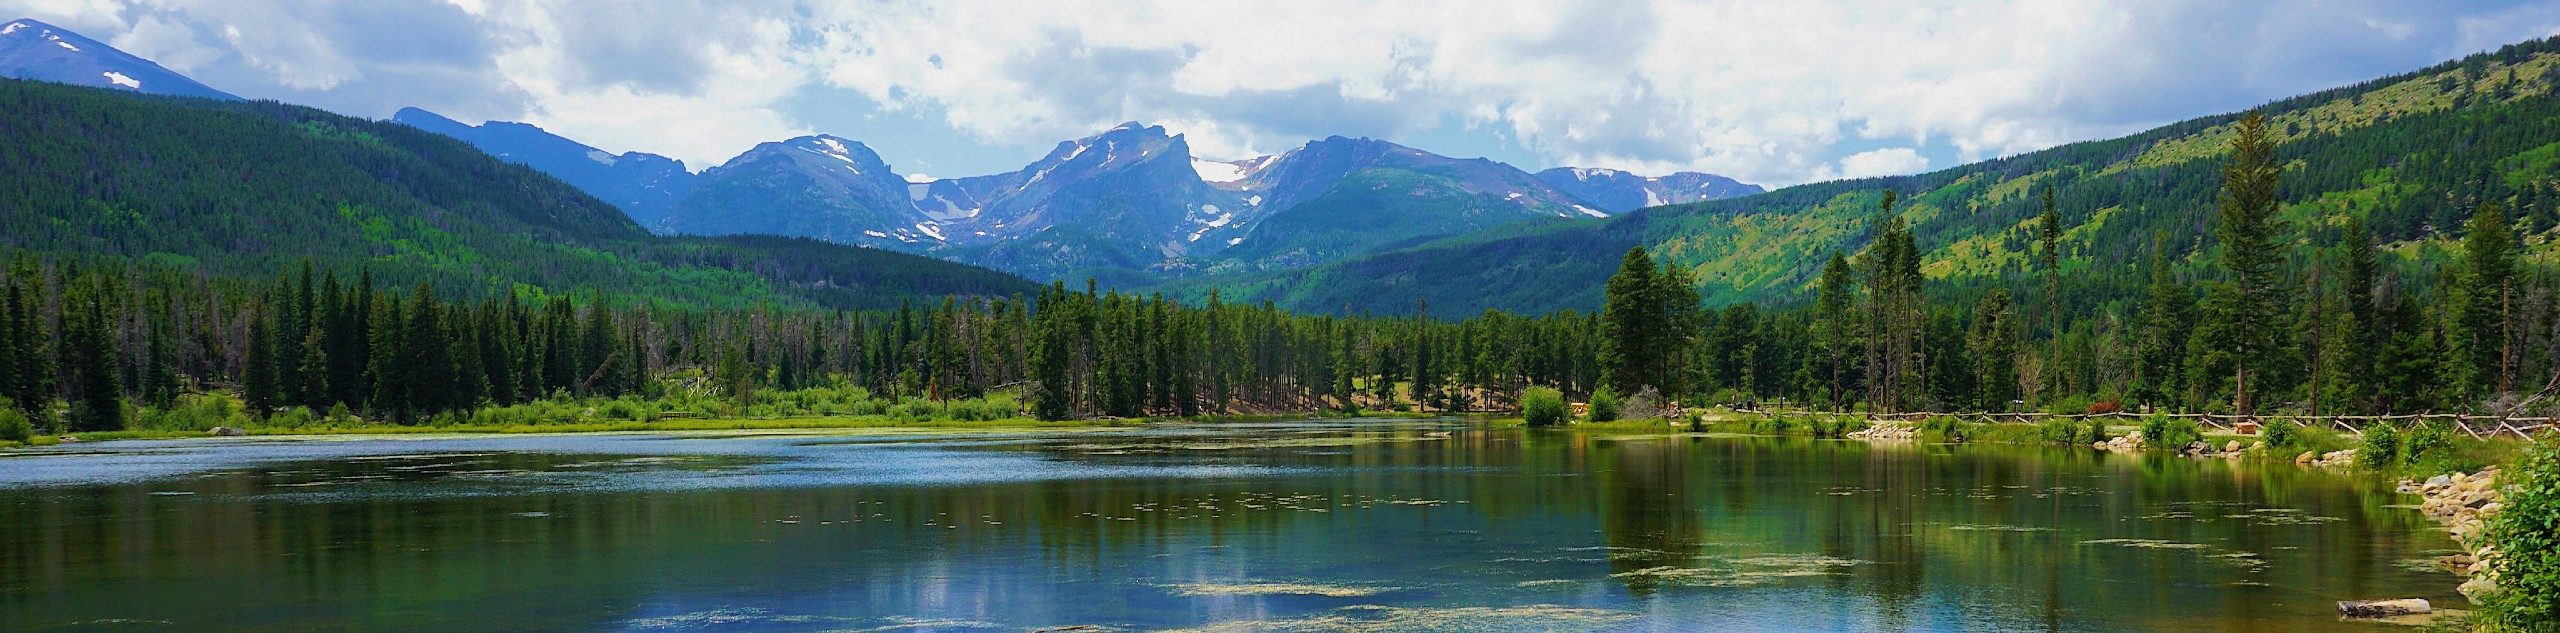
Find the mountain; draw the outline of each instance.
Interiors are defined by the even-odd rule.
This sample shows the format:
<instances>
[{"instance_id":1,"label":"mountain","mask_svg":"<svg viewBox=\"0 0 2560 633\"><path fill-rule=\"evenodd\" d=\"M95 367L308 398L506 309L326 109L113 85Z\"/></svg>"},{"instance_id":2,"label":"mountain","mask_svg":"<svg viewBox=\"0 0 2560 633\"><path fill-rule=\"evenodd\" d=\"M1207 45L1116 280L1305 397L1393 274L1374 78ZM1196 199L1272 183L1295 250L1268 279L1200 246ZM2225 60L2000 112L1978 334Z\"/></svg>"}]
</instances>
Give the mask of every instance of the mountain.
<instances>
[{"instance_id":1,"label":"mountain","mask_svg":"<svg viewBox=\"0 0 2560 633\"><path fill-rule=\"evenodd\" d=\"M367 270L390 288L427 281L453 296L600 292L673 305L716 307L766 305L877 308L940 295L1008 296L1037 290L1026 280L988 270L910 255L797 239L766 237L654 237L612 206L531 167L503 162L455 139L398 123L363 120L280 103L178 99L23 80L0 80L0 148L0 187L12 202L0 207L0 251L82 256L105 261L142 261L209 275L271 277L308 260L324 270Z\"/></svg>"},{"instance_id":2,"label":"mountain","mask_svg":"<svg viewBox=\"0 0 2560 633\"><path fill-rule=\"evenodd\" d=\"M2036 297L2026 282L2042 188L2053 187L2062 224L2062 261L2076 306L2120 305L2138 295L2154 244L2161 244L2182 278L2211 274L2213 217L2225 150L2237 113L2180 122L2124 138L2077 143L1921 175L1814 183L1752 196L1652 208L1596 222L1512 225L1295 270L1215 276L1173 282L1159 289L1195 301L1215 289L1232 301L1271 301L1296 310L1404 312L1426 299L1436 313L1461 314L1491 308L1530 312L1598 309L1605 281L1629 247L1645 246L1657 260L1690 270L1709 304L1799 301L1833 252L1854 256L1866 246L1881 193L1899 191L1933 290L1955 299L2001 287ZM2406 262L2413 280L2431 280L2450 262L2450 241L2479 202L2496 201L2512 214L2536 258L2560 248L2548 233L2560 217L2560 41L2540 39L2410 73L2269 103L2256 110L2271 117L2284 163L2281 215L2306 258L2334 238L2347 217L2359 217Z\"/></svg>"},{"instance_id":3,"label":"mountain","mask_svg":"<svg viewBox=\"0 0 2560 633\"><path fill-rule=\"evenodd\" d=\"M908 182L859 142L824 135L764 144L702 175L699 186L654 227L668 232L705 235L763 233L808 237L927 254L1044 279L1097 279L1131 284L1203 274L1283 269L1322 263L1387 245L1438 238L1517 221L1559 217L1588 218L1608 215L1514 167L1483 159L1452 159L1373 139L1327 138L1280 155L1225 162L1196 158L1181 135L1134 122L1061 144L1021 170L1002 174Z\"/></svg>"},{"instance_id":4,"label":"mountain","mask_svg":"<svg viewBox=\"0 0 2560 633\"><path fill-rule=\"evenodd\" d=\"M230 100L239 100L235 96L213 89L150 61L129 54L71 31L30 19L20 19L0 25L0 77L36 80L156 94Z\"/></svg>"},{"instance_id":5,"label":"mountain","mask_svg":"<svg viewBox=\"0 0 2560 633\"><path fill-rule=\"evenodd\" d=\"M639 151L615 155L545 131L529 124L493 120L474 127L419 108L402 108L390 120L459 139L503 160L529 166L558 178L623 210L628 215L646 226L654 223L695 186L695 177L681 161Z\"/></svg>"},{"instance_id":6,"label":"mountain","mask_svg":"<svg viewBox=\"0 0 2560 633\"><path fill-rule=\"evenodd\" d=\"M1538 172L1536 176L1550 186L1586 201L1609 213L1624 213L1641 208L1737 197L1766 192L1761 186L1742 183L1719 175L1696 172L1679 172L1660 177L1646 177L1622 171L1599 168L1559 167Z\"/></svg>"},{"instance_id":7,"label":"mountain","mask_svg":"<svg viewBox=\"0 0 2560 633\"><path fill-rule=\"evenodd\" d=\"M917 251L934 239L906 195L907 184L870 149L858 142L822 135L764 143L700 175L696 189L671 209L654 227L665 232L706 235L765 234L816 238L841 243Z\"/></svg>"},{"instance_id":8,"label":"mountain","mask_svg":"<svg viewBox=\"0 0 2560 633\"><path fill-rule=\"evenodd\" d=\"M1247 234L1235 238L1231 249L1203 267L1207 273L1298 268L1323 263L1386 246L1446 237L1505 224L1547 218L1594 218L1608 215L1516 168L1486 159L1454 159L1383 141L1334 137L1319 140L1257 165L1238 187L1262 208L1271 210L1242 224Z\"/></svg>"}]
</instances>

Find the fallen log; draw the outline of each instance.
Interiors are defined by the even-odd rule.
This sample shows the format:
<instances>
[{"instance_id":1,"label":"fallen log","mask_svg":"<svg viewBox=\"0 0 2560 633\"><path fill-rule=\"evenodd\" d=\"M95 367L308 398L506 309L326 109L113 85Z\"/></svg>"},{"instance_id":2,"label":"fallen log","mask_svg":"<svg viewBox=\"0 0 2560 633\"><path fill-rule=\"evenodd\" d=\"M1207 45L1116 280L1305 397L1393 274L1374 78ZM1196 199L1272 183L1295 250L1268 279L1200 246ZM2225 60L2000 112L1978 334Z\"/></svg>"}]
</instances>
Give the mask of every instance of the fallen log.
<instances>
[{"instance_id":1,"label":"fallen log","mask_svg":"<svg viewBox=\"0 0 2560 633\"><path fill-rule=\"evenodd\" d=\"M2431 603L2423 598L2363 601L2338 601L2337 606L2343 616L2356 618L2368 618L2423 614L2430 613L2432 609Z\"/></svg>"}]
</instances>

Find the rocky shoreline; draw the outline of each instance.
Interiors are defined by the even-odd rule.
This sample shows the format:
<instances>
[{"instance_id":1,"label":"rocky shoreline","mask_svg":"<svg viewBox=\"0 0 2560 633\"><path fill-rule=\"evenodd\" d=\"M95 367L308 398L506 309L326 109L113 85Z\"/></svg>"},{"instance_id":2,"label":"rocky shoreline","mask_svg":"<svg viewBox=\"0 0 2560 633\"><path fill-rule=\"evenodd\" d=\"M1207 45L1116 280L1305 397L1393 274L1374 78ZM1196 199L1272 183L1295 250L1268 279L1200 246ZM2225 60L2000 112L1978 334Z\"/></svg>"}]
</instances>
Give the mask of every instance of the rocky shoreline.
<instances>
[{"instance_id":1,"label":"rocky shoreline","mask_svg":"<svg viewBox=\"0 0 2560 633\"><path fill-rule=\"evenodd\" d=\"M2439 475L2421 482L2403 480L2399 486L2400 493L2421 495L2420 512L2445 526L2466 553L2449 556L2440 561L2444 566L2468 578L2457 588L2462 594L2475 600L2496 587L2494 576L2486 560L2496 555L2495 547L2486 542L2485 523L2503 508L2503 497L2497 486L2498 469L2491 467L2476 473Z\"/></svg>"}]
</instances>

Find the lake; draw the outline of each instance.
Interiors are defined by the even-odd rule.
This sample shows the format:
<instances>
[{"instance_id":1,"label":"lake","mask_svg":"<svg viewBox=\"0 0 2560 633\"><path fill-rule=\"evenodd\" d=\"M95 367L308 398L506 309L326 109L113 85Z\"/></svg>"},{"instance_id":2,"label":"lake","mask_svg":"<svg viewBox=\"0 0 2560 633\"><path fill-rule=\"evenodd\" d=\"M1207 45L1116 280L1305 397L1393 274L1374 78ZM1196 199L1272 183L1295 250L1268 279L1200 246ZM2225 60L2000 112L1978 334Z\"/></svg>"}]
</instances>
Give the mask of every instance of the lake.
<instances>
[{"instance_id":1,"label":"lake","mask_svg":"<svg viewBox=\"0 0 2560 633\"><path fill-rule=\"evenodd\" d=\"M1740 436L1616 436L1486 426L1461 420L1354 420L1194 425L1014 433L565 435L416 438L255 438L83 444L14 452L0 459L0 630L13 631L1736 631L2403 630L2336 619L2334 600L2422 596L2459 609L2458 578L2429 564L2455 545L2380 481L2283 465L2016 446L1942 446Z\"/></svg>"}]
</instances>

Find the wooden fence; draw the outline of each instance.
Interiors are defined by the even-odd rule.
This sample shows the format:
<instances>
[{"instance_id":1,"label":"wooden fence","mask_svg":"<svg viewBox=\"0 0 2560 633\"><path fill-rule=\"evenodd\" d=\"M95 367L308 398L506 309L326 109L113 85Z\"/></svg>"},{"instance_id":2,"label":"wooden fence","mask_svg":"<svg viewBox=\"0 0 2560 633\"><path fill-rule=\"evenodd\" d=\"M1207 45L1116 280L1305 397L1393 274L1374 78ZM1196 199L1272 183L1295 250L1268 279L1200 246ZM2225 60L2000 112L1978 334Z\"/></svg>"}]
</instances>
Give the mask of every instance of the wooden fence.
<instances>
[{"instance_id":1,"label":"wooden fence","mask_svg":"<svg viewBox=\"0 0 2560 633\"><path fill-rule=\"evenodd\" d=\"M2007 413L1891 413L1833 412L1794 410L1736 409L1747 413L1814 416L1831 415L1858 415L1873 421L1913 421L1943 415L1974 422L2034 424L2053 419L2084 421L2094 418L2122 418L2134 421L2153 415L2198 420L2200 424L2214 429L2231 430L2241 421L2255 421L2261 424L2288 422L2306 428L2333 428L2361 436L2360 426L2379 421L2420 420L2443 420L2477 440L2508 434L2529 441L2536 441L2536 433L2560 423L2560 418L2453 414L2423 414L2372 416L2246 416L2227 414L2178 413L2147 414L2131 412L2083 414L2058 414L2031 412Z\"/></svg>"}]
</instances>

